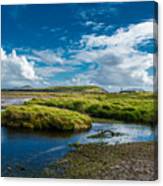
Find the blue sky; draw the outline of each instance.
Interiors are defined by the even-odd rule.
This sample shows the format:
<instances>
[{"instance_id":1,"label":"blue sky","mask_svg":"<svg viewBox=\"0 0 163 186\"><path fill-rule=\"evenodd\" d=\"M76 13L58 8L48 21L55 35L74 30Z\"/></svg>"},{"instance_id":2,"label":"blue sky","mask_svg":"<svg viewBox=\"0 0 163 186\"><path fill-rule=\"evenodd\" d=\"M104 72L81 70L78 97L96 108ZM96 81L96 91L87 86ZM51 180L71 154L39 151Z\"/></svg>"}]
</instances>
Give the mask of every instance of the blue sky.
<instances>
[{"instance_id":1,"label":"blue sky","mask_svg":"<svg viewBox=\"0 0 163 186\"><path fill-rule=\"evenodd\" d=\"M153 62L153 55L157 53L156 39L153 33L153 29L157 24L157 18L155 15L155 9L156 5L152 2L139 2L135 3L99 3L77 4L58 4L36 5L8 5L2 6L2 46L1 50L2 54L2 88L8 88L29 85L36 87L59 85L88 85L93 84L101 86L112 91L122 88L140 88L152 90L153 84L153 78L155 74L155 68Z\"/></svg>"}]
</instances>

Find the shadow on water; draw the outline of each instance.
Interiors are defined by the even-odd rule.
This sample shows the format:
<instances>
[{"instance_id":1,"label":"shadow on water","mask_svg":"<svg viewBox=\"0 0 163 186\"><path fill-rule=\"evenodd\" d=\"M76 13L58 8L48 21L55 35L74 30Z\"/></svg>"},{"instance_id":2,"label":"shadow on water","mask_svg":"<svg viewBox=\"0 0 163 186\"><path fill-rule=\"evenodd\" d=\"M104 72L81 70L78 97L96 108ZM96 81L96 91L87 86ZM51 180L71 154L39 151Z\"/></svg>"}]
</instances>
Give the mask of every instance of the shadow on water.
<instances>
[{"instance_id":1,"label":"shadow on water","mask_svg":"<svg viewBox=\"0 0 163 186\"><path fill-rule=\"evenodd\" d=\"M64 131L48 130L41 131L36 130L32 130L28 129L29 130L23 129L19 129L19 128L15 130L14 128L6 128L6 132L8 136L8 137L13 138L19 138L19 137L23 138L27 136L27 135L31 137L35 137L38 136L36 137L47 138L60 138L58 139L65 138L69 138L73 136L74 135L75 135L79 134L79 132L75 132L75 133L71 131ZM81 132L80 131L80 135L82 133L87 133L85 132Z\"/></svg>"},{"instance_id":2,"label":"shadow on water","mask_svg":"<svg viewBox=\"0 0 163 186\"><path fill-rule=\"evenodd\" d=\"M2 176L18 176L28 177L39 176L41 168L48 164L50 161L54 160L54 161L62 157L72 149L68 144L74 143L78 141L82 135L86 134L87 132L74 133L70 132L50 131L29 131L21 129L16 129L2 127L2 137L1 135L2 143Z\"/></svg>"}]
</instances>

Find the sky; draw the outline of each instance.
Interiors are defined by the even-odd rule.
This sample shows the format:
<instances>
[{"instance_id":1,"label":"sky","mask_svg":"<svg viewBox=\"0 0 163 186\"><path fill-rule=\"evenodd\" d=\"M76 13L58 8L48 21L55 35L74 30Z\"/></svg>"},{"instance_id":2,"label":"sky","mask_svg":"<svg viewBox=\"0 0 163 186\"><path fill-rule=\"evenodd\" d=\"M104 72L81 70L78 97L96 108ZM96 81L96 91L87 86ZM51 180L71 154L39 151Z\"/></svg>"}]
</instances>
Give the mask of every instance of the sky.
<instances>
[{"instance_id":1,"label":"sky","mask_svg":"<svg viewBox=\"0 0 163 186\"><path fill-rule=\"evenodd\" d=\"M38 87L80 85L95 85L100 86L110 91L118 91L122 89L131 89L135 88L153 91L153 83L157 73L156 67L157 45L157 34L153 31L157 26L156 3L152 2L97 3L62 4L18 5L3 5L1 11L2 28L1 35L1 65L2 69L1 82L2 88L9 88L22 87L28 85L34 87Z\"/></svg>"}]
</instances>

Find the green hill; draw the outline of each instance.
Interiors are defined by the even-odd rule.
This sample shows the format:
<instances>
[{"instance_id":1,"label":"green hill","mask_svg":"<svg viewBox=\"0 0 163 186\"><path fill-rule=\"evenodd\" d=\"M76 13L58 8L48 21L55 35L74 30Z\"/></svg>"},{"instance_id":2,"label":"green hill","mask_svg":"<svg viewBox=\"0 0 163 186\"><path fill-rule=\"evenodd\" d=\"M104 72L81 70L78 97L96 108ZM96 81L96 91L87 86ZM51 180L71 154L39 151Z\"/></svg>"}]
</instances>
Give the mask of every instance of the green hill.
<instances>
[{"instance_id":1,"label":"green hill","mask_svg":"<svg viewBox=\"0 0 163 186\"><path fill-rule=\"evenodd\" d=\"M97 86L53 86L55 87L50 87L43 89L46 90L50 90L56 92L80 92L95 93L100 93L105 92L103 89Z\"/></svg>"},{"instance_id":2,"label":"green hill","mask_svg":"<svg viewBox=\"0 0 163 186\"><path fill-rule=\"evenodd\" d=\"M73 92L88 93L103 93L107 92L103 89L97 86L93 86L91 85L89 86L55 86L43 88L30 88L28 87L27 89L24 87L13 89L4 89L1 91L20 91L37 92L57 92L68 93L72 92L73 94Z\"/></svg>"}]
</instances>

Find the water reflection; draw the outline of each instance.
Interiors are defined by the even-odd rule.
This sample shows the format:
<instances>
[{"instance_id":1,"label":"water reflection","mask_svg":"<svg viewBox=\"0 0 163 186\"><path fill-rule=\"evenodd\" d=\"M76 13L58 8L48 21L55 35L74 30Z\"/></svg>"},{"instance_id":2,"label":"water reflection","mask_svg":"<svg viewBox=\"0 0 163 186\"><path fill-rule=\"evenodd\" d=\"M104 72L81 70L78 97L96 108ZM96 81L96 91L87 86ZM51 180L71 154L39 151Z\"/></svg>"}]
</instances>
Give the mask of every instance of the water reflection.
<instances>
[{"instance_id":1,"label":"water reflection","mask_svg":"<svg viewBox=\"0 0 163 186\"><path fill-rule=\"evenodd\" d=\"M9 105L19 105L24 103L25 102L30 100L31 99L33 98L2 98L1 101L1 107L4 108Z\"/></svg>"},{"instance_id":2,"label":"water reflection","mask_svg":"<svg viewBox=\"0 0 163 186\"><path fill-rule=\"evenodd\" d=\"M11 174L8 169L9 167L13 170L12 172L13 176L30 176L37 175L41 169L46 166L49 162L54 161L62 157L72 149L69 145L77 142L80 143L94 143L105 142L109 144L126 143L130 142L149 141L153 141L155 136L152 128L148 126L139 125L131 124L119 124L107 123L109 124L94 123L91 129L85 132L78 133L49 131L29 131L13 129L9 129L2 127L2 174L3 176ZM110 130L114 132L118 132L124 134L119 136L99 138L89 138L89 135L96 134L100 131L104 131L106 130Z\"/></svg>"}]
</instances>

